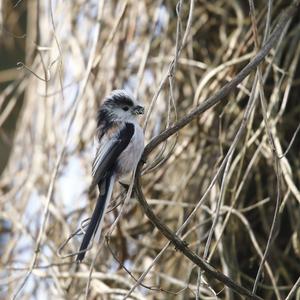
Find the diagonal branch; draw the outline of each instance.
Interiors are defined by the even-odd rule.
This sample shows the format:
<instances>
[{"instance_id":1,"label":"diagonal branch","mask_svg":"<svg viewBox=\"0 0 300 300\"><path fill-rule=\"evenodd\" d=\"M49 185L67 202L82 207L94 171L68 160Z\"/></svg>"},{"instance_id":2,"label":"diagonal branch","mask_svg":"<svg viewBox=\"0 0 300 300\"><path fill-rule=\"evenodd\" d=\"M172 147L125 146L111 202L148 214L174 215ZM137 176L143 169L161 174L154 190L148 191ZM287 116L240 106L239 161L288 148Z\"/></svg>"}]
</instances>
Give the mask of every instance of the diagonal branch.
<instances>
[{"instance_id":1,"label":"diagonal branch","mask_svg":"<svg viewBox=\"0 0 300 300\"><path fill-rule=\"evenodd\" d=\"M265 43L263 47L257 54L237 75L237 76L220 89L217 93L213 95L194 109L185 117L180 120L153 139L145 148L142 159L137 167L135 179L135 187L138 200L147 216L151 221L167 239L191 261L205 271L208 276L218 280L230 288L237 293L251 298L252 299L262 299L245 288L237 284L204 260L195 253L189 249L188 245L174 233L155 215L145 199L141 186L140 181L142 164L145 162L149 154L161 143L177 132L201 114L216 104L217 104L232 91L259 65L270 51L280 39L279 38L288 22L299 10L299 0L297 0L283 12L278 23L270 36L269 40Z\"/></svg>"},{"instance_id":2,"label":"diagonal branch","mask_svg":"<svg viewBox=\"0 0 300 300\"><path fill-rule=\"evenodd\" d=\"M300 0L297 0L286 9L282 14L278 23L275 27L273 31L268 40L257 54L231 81L226 84L217 92L191 111L189 114L177 122L172 126L165 130L157 136L153 138L145 148L143 155L143 161L145 161L148 155L161 143L184 127L201 114L213 106L217 104L239 85L252 71L256 69L270 51L276 44L279 40L279 38L288 22L299 10Z\"/></svg>"},{"instance_id":3,"label":"diagonal branch","mask_svg":"<svg viewBox=\"0 0 300 300\"><path fill-rule=\"evenodd\" d=\"M234 291L241 295L244 295L252 299L261 300L262 298L252 294L249 290L237 284L232 280L217 270L212 266L195 253L191 251L185 241L182 240L165 225L160 219L156 217L152 210L146 201L141 189L140 180L140 176L135 176L135 185L137 197L139 202L143 208L146 215L154 224L165 237L174 244L175 248L180 251L190 260L207 273L205 274L220 281L230 288ZM135 172L140 174L141 168L141 163Z\"/></svg>"}]
</instances>

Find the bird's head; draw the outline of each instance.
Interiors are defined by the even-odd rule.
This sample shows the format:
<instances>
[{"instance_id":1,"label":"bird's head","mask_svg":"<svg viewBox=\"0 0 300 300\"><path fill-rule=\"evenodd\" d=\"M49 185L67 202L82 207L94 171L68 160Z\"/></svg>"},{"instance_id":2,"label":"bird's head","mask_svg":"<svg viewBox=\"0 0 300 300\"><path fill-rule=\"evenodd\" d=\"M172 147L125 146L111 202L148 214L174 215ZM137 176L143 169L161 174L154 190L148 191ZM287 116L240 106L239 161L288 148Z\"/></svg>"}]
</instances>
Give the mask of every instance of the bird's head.
<instances>
[{"instance_id":1,"label":"bird's head","mask_svg":"<svg viewBox=\"0 0 300 300\"><path fill-rule=\"evenodd\" d=\"M106 97L102 106L101 109L106 111L108 117L113 121L128 121L136 119L137 115L144 114L144 107L137 102L134 97L124 90L114 90Z\"/></svg>"}]
</instances>

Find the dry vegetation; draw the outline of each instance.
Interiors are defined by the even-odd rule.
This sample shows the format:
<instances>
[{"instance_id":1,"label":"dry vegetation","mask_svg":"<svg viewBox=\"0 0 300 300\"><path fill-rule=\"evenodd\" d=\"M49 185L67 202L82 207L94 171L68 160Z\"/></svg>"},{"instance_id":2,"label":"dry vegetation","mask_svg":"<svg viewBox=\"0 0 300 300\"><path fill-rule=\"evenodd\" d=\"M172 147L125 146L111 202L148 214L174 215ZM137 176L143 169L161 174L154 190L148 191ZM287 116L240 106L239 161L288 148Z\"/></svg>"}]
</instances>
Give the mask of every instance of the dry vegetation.
<instances>
[{"instance_id":1,"label":"dry vegetation","mask_svg":"<svg viewBox=\"0 0 300 300\"><path fill-rule=\"evenodd\" d=\"M32 1L0 2L1 45L0 60L0 128L1 148L0 213L0 298L31 299L190 299L242 299L252 293L254 299L300 299L300 190L299 126L300 122L300 22L298 1L225 1L219 0L177 1ZM94 244L81 265L76 267L72 254L76 253L82 236L72 235L91 213L96 198L88 196L96 111L105 95L115 88L127 88L144 103L147 113L143 120L147 145L144 158L137 171L134 197L128 200L120 187L115 191L111 210L106 219L106 240Z\"/></svg>"}]
</instances>

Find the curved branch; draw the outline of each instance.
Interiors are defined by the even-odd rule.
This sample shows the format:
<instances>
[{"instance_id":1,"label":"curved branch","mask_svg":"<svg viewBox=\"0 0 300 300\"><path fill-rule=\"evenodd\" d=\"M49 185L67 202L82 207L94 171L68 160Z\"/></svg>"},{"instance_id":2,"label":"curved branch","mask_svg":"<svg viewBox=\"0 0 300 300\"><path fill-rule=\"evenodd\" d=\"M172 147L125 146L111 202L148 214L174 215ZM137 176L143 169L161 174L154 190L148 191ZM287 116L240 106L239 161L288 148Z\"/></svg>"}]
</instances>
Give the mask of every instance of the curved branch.
<instances>
[{"instance_id":1,"label":"curved branch","mask_svg":"<svg viewBox=\"0 0 300 300\"><path fill-rule=\"evenodd\" d=\"M257 54L237 75L237 76L220 89L217 93L210 97L194 109L185 117L180 120L153 139L145 148L142 158L137 167L135 177L135 187L138 200L147 216L150 220L169 241L191 261L205 271L208 276L218 280L238 294L246 296L252 299L262 299L258 296L253 294L247 289L237 284L227 276L217 270L195 253L191 251L185 241L182 240L174 233L155 215L145 199L140 183L141 171L142 166L149 154L162 142L167 139L188 124L195 118L219 102L233 90L260 64L269 52L275 45L289 20L296 14L299 8L299 0L297 0L284 11L278 23L270 36L269 40L265 43L263 47Z\"/></svg>"},{"instance_id":2,"label":"curved branch","mask_svg":"<svg viewBox=\"0 0 300 300\"><path fill-rule=\"evenodd\" d=\"M282 14L278 23L274 29L268 40L257 54L231 81L226 84L217 92L191 111L188 115L177 122L172 126L168 128L161 133L157 136L153 138L145 148L143 155L143 160L145 161L148 155L162 142L177 132L188 124L199 115L218 103L224 98L240 84L263 60L270 51L276 44L279 40L279 38L289 20L296 14L299 9L300 1L298 0L288 7Z\"/></svg>"},{"instance_id":3,"label":"curved branch","mask_svg":"<svg viewBox=\"0 0 300 300\"><path fill-rule=\"evenodd\" d=\"M160 219L156 217L152 210L146 201L141 188L140 179L139 175L135 177L135 189L138 200L147 216L151 221L168 240L173 243L176 249L180 251L190 260L206 272L206 275L218 280L231 289L240 295L244 295L252 299L259 300L263 299L253 294L247 289L237 284L227 276L217 270L211 265L204 260L194 252L190 250L186 242L182 240L165 225ZM137 174L140 174L142 164L139 165L136 171Z\"/></svg>"}]
</instances>

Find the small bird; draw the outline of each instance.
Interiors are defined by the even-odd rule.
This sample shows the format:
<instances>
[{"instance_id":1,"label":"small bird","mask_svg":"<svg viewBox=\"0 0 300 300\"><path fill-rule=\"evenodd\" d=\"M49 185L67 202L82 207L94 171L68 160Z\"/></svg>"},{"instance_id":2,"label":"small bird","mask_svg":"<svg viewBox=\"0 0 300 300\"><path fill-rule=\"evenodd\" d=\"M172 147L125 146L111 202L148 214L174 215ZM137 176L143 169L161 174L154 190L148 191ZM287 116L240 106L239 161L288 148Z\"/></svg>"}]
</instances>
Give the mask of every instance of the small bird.
<instances>
[{"instance_id":1,"label":"small bird","mask_svg":"<svg viewBox=\"0 0 300 300\"><path fill-rule=\"evenodd\" d=\"M91 239L96 235L100 236L103 221L108 204L112 195L113 188L115 181L135 169L140 159L144 149L144 135L143 130L138 123L137 116L144 113L144 107L138 104L136 100L128 93L124 90L113 90L105 99L97 114L97 128L96 132L97 148L96 154L92 166L92 174L93 178L90 190L98 186L99 190L99 194L96 205L84 236L77 256L76 261L81 262L84 258L86 252Z\"/></svg>"}]
</instances>

